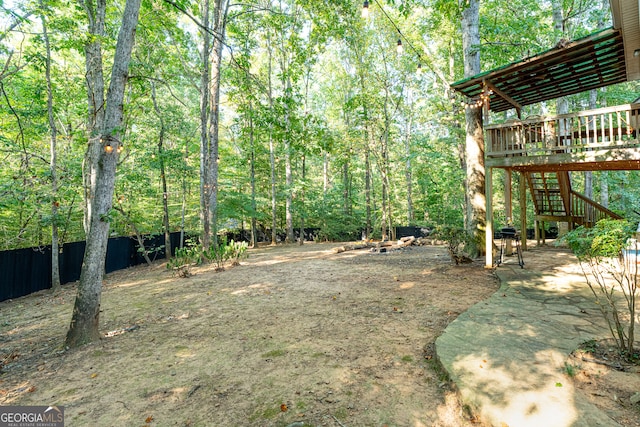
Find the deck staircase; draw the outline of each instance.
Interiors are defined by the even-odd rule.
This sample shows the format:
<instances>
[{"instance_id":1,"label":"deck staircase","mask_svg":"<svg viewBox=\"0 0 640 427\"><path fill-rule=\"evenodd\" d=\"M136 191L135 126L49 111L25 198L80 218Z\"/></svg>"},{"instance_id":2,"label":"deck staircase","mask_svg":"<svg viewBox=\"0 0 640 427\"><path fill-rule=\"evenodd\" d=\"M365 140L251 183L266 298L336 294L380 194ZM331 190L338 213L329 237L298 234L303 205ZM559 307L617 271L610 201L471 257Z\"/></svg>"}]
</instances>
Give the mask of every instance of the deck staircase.
<instances>
[{"instance_id":1,"label":"deck staircase","mask_svg":"<svg viewBox=\"0 0 640 427\"><path fill-rule=\"evenodd\" d=\"M539 171L535 172L528 172L526 175L532 197L537 221L556 221L569 223L569 229L582 225L590 227L602 218L621 219L621 217L598 203L576 192L572 189L570 176L568 171L545 172Z\"/></svg>"}]
</instances>

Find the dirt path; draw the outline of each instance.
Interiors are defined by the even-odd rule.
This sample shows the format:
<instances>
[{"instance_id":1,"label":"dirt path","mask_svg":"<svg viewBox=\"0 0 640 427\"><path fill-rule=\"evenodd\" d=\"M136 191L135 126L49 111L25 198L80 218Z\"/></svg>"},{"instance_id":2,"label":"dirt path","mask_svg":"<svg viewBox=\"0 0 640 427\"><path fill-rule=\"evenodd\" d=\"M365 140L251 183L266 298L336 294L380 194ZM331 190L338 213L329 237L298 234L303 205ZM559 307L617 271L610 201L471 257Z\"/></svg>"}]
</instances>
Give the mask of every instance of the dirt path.
<instances>
[{"instance_id":1,"label":"dirt path","mask_svg":"<svg viewBox=\"0 0 640 427\"><path fill-rule=\"evenodd\" d=\"M438 334L461 312L498 289L494 276L479 263L454 267L443 247L413 247L385 254L356 251L334 254L332 244L306 244L255 249L242 265L216 273L209 267L198 268L188 280L172 276L161 263L151 267L138 267L108 275L105 282L101 318L104 332L113 332L100 342L77 350L63 351L63 342L75 294L75 286L68 286L56 297L45 293L0 304L0 357L8 360L0 379L0 405L64 405L68 426L344 426L475 426L458 406L457 401L432 359L431 346Z\"/></svg>"}]
</instances>

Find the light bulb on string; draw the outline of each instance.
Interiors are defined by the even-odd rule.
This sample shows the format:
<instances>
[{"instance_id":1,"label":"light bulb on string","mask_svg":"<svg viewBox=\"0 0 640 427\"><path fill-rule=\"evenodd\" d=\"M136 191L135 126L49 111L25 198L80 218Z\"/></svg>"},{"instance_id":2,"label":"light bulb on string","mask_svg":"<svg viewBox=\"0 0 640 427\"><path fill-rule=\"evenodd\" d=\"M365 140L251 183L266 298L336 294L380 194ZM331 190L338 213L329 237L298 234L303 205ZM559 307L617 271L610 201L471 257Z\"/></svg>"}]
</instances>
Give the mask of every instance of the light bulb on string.
<instances>
[{"instance_id":1,"label":"light bulb on string","mask_svg":"<svg viewBox=\"0 0 640 427\"><path fill-rule=\"evenodd\" d=\"M419 62L417 66L416 73L417 75L421 75L423 70L422 69L422 64L420 63Z\"/></svg>"},{"instance_id":2,"label":"light bulb on string","mask_svg":"<svg viewBox=\"0 0 640 427\"><path fill-rule=\"evenodd\" d=\"M399 55L403 53L404 49L403 47L402 40L399 38L397 42L397 52Z\"/></svg>"},{"instance_id":3,"label":"light bulb on string","mask_svg":"<svg viewBox=\"0 0 640 427\"><path fill-rule=\"evenodd\" d=\"M362 18L368 18L369 16L369 2L366 0L365 0L363 4L362 11Z\"/></svg>"}]
</instances>

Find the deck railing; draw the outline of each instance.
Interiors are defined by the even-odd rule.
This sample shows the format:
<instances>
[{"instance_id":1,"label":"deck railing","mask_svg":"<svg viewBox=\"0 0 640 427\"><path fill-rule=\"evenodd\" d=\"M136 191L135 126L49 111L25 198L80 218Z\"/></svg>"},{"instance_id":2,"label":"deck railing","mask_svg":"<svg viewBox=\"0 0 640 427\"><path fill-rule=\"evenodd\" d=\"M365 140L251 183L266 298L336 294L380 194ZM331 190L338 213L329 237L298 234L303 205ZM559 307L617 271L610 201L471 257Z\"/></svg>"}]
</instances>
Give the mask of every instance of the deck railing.
<instances>
[{"instance_id":1,"label":"deck railing","mask_svg":"<svg viewBox=\"0 0 640 427\"><path fill-rule=\"evenodd\" d=\"M640 104L626 104L569 114L545 117L533 117L523 120L510 120L505 123L487 126L485 147L487 157L542 156L566 153L573 153L590 150L633 147L638 145L638 129L640 125Z\"/></svg>"}]
</instances>

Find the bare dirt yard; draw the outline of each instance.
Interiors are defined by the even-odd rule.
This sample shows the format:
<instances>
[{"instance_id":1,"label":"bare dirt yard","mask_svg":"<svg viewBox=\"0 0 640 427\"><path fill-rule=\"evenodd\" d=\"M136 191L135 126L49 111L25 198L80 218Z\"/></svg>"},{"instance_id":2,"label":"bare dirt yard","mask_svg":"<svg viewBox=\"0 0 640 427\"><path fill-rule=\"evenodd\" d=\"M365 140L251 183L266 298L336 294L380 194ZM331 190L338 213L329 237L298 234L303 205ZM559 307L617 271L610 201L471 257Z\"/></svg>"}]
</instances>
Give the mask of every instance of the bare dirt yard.
<instances>
[{"instance_id":1,"label":"bare dirt yard","mask_svg":"<svg viewBox=\"0 0 640 427\"><path fill-rule=\"evenodd\" d=\"M433 344L436 338L458 314L495 291L499 285L492 272L484 269L481 261L456 267L443 247L411 247L387 253L356 250L335 254L336 244L309 244L256 248L241 265L216 273L211 265L195 268L190 278L180 278L167 271L163 263L132 268L106 276L102 301L101 326L105 336L100 342L73 350L64 349L64 337L69 324L76 286L67 284L57 296L46 292L0 303L0 360L4 365L0 380L0 405L64 405L67 426L336 426L478 426L460 406L454 393L434 359Z\"/></svg>"}]
</instances>

